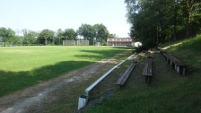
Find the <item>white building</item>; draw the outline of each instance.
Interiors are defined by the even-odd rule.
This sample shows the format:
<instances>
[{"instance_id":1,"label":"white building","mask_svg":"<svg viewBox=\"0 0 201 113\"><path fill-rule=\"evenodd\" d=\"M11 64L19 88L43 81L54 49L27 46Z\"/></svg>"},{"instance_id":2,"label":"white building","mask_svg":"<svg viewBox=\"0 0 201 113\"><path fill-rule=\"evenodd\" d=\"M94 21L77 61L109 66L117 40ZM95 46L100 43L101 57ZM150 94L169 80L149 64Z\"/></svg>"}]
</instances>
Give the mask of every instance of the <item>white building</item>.
<instances>
[{"instance_id":1,"label":"white building","mask_svg":"<svg viewBox=\"0 0 201 113\"><path fill-rule=\"evenodd\" d=\"M132 46L134 42L135 41L131 38L108 38L107 41L107 46Z\"/></svg>"}]
</instances>

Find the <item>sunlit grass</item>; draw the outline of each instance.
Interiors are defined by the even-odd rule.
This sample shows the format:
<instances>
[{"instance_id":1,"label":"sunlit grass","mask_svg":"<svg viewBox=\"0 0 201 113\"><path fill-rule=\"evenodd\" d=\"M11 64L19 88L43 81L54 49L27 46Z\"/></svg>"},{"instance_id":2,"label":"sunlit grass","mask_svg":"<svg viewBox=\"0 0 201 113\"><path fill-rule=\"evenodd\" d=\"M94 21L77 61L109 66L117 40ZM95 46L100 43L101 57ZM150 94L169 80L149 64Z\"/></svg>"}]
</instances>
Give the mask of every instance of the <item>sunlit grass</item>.
<instances>
[{"instance_id":1,"label":"sunlit grass","mask_svg":"<svg viewBox=\"0 0 201 113\"><path fill-rule=\"evenodd\" d=\"M64 61L85 61L94 62L99 60L105 57L110 57L114 52L114 54L123 51L121 50L116 48L106 47L75 47L71 46L69 47L14 47L0 48L0 70L7 71L12 71L16 72L21 71L29 71L34 69L40 67L48 65L53 65L56 63Z\"/></svg>"},{"instance_id":2,"label":"sunlit grass","mask_svg":"<svg viewBox=\"0 0 201 113\"><path fill-rule=\"evenodd\" d=\"M126 50L125 48L102 47L86 46L47 46L43 47L38 46L34 47L1 47L0 50L0 96L32 85L49 79L57 77L62 74L70 71L75 70L90 64L98 61L105 58L111 57Z\"/></svg>"}]
</instances>

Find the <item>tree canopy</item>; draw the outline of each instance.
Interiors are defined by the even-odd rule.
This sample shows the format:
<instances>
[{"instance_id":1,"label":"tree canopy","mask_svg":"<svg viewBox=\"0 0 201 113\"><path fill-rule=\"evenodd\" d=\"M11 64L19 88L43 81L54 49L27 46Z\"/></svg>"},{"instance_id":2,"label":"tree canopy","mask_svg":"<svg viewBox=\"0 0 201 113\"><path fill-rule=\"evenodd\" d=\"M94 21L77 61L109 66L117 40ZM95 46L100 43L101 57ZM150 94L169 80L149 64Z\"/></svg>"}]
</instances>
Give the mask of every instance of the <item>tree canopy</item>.
<instances>
[{"instance_id":1,"label":"tree canopy","mask_svg":"<svg viewBox=\"0 0 201 113\"><path fill-rule=\"evenodd\" d=\"M109 30L108 32L107 27L102 24L96 24L92 26L93 25L86 24L82 24L79 28L77 32L78 32L78 34L84 37L84 38L89 40L90 45L94 45L94 43L99 42L100 42L104 43L109 36Z\"/></svg>"},{"instance_id":2,"label":"tree canopy","mask_svg":"<svg viewBox=\"0 0 201 113\"><path fill-rule=\"evenodd\" d=\"M7 45L17 44L18 45L41 45L62 45L63 40L76 40L78 39L78 35L82 36L84 39L89 40L89 44L91 45L95 45L97 41L98 42L102 43L102 44L106 42L107 38L111 38L117 36L114 34L110 34L107 28L107 27L102 24L96 24L92 25L88 24L83 24L76 30L75 30L72 28L66 28L65 30L59 29L57 31L53 31L49 29L44 29L40 32L36 32L31 30L23 29L21 30L23 35L24 36L17 36L14 31L10 28L6 28L2 27L0 29L0 42Z\"/></svg>"},{"instance_id":3,"label":"tree canopy","mask_svg":"<svg viewBox=\"0 0 201 113\"><path fill-rule=\"evenodd\" d=\"M15 33L12 29L8 28L1 27L0 30L0 36L2 37L2 41L5 42L7 42L11 40L9 39L15 36Z\"/></svg>"},{"instance_id":4,"label":"tree canopy","mask_svg":"<svg viewBox=\"0 0 201 113\"><path fill-rule=\"evenodd\" d=\"M22 42L19 36L16 36L14 31L10 28L6 28L2 27L0 29L0 33L1 41L4 42L4 47L5 45L6 44L8 44L11 45L9 44L14 45L20 45Z\"/></svg>"},{"instance_id":5,"label":"tree canopy","mask_svg":"<svg viewBox=\"0 0 201 113\"><path fill-rule=\"evenodd\" d=\"M76 40L77 34L77 33L74 29L70 28L69 29L65 29L65 31L63 31L62 36L63 39L70 40Z\"/></svg>"},{"instance_id":6,"label":"tree canopy","mask_svg":"<svg viewBox=\"0 0 201 113\"><path fill-rule=\"evenodd\" d=\"M93 25L93 26L95 30L96 35L95 38L96 36L96 41L101 42L101 40L106 40L109 36L109 30L108 32L107 27L102 24L97 24Z\"/></svg>"},{"instance_id":7,"label":"tree canopy","mask_svg":"<svg viewBox=\"0 0 201 113\"><path fill-rule=\"evenodd\" d=\"M45 44L46 45L54 43L54 31L47 29L45 29L39 34L38 39L38 40L40 44Z\"/></svg>"},{"instance_id":8,"label":"tree canopy","mask_svg":"<svg viewBox=\"0 0 201 113\"><path fill-rule=\"evenodd\" d=\"M131 23L130 35L142 41L144 45L148 47L153 46L157 44L166 42L171 40L175 40L183 38L187 38L193 36L201 32L201 3L197 0L125 0L127 10L127 14L128 22Z\"/></svg>"},{"instance_id":9,"label":"tree canopy","mask_svg":"<svg viewBox=\"0 0 201 113\"><path fill-rule=\"evenodd\" d=\"M78 31L77 31L79 35L83 36L85 40L86 39L89 40L89 44L92 45L93 45L94 41L94 38L96 34L94 29L92 25L86 24L82 24L78 29Z\"/></svg>"},{"instance_id":10,"label":"tree canopy","mask_svg":"<svg viewBox=\"0 0 201 113\"><path fill-rule=\"evenodd\" d=\"M36 39L38 35L38 33L33 31L30 31L26 29L21 30L23 31L24 38L23 43L25 45L31 45L36 44Z\"/></svg>"}]
</instances>

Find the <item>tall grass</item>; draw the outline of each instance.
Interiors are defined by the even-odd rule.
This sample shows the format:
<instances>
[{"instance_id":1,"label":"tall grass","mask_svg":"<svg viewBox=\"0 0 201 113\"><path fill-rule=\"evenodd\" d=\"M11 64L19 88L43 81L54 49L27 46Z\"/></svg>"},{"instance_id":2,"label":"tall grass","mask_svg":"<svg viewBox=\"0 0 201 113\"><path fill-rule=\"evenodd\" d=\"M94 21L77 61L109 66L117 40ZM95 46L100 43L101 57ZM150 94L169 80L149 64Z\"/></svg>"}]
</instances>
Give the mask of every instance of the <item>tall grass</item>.
<instances>
[{"instance_id":1,"label":"tall grass","mask_svg":"<svg viewBox=\"0 0 201 113\"><path fill-rule=\"evenodd\" d=\"M70 47L58 46L48 46L46 47L4 47L0 48L0 96L4 95L9 93L32 85L49 79L54 78L62 74L70 71L75 70L105 58L111 57L117 54L126 50L125 48L100 47L85 46L81 47L69 46Z\"/></svg>"}]
</instances>

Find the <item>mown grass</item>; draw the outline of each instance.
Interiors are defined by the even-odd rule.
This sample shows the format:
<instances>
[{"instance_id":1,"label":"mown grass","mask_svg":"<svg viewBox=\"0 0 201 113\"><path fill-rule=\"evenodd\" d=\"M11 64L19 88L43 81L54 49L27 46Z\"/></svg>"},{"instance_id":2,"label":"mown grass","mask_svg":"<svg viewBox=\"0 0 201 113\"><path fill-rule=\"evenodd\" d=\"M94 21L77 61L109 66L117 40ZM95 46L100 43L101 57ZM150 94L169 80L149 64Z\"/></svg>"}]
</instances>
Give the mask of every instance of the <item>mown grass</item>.
<instances>
[{"instance_id":1,"label":"mown grass","mask_svg":"<svg viewBox=\"0 0 201 113\"><path fill-rule=\"evenodd\" d=\"M201 84L200 86L201 80L200 74L201 72L201 51L199 51L201 47L201 36L197 36L197 37L187 40L180 42L174 43L174 45L166 45L162 47L168 47L167 51L183 61L188 64L188 68L187 76L185 77L180 76L176 71L172 70L170 65L165 62L164 57L159 54L154 54L153 65L153 76L152 83L149 85L145 83L145 78L141 75L144 65L144 59L138 64L132 73L129 79L124 87L116 88L114 95L109 99L104 100L99 104L85 111L84 113L110 113L108 112L117 113L196 113L201 112ZM117 69L116 72L114 73L118 73Z\"/></svg>"},{"instance_id":2,"label":"mown grass","mask_svg":"<svg viewBox=\"0 0 201 113\"><path fill-rule=\"evenodd\" d=\"M117 54L126 50L126 48L101 47L87 46L79 47L71 46L67 47L61 46L53 46L41 47L37 46L39 47L4 47L0 48L0 96L10 93L17 90L22 89L46 80L57 77L63 74L68 72L85 66L105 58L111 57Z\"/></svg>"},{"instance_id":3,"label":"mown grass","mask_svg":"<svg viewBox=\"0 0 201 113\"><path fill-rule=\"evenodd\" d=\"M103 69L99 69L102 70L99 74L94 74L94 76L91 76L75 83L76 82L72 83L74 82L67 84L71 87L63 87L63 88L56 91L54 95L58 95L56 96L61 97L57 100L55 100L50 104L43 106L43 109L37 112L42 113L56 113L54 112L61 113L73 113L77 111L78 104L78 100L79 96L83 94L86 88L90 85L95 81L107 71L111 68L105 68L108 67L113 67L116 63L121 61L121 60L126 58L131 55L132 51L127 51L120 54L118 54L115 58L115 62L107 63L107 66ZM27 112L35 112L35 110L29 109L31 110ZM101 84L104 84L102 81ZM94 97L93 95L92 99ZM90 96L91 98L91 93ZM103 71L104 70L106 71ZM103 74L100 74L101 73Z\"/></svg>"}]
</instances>

